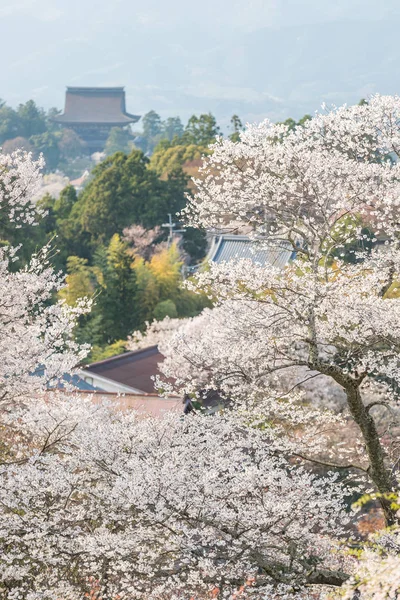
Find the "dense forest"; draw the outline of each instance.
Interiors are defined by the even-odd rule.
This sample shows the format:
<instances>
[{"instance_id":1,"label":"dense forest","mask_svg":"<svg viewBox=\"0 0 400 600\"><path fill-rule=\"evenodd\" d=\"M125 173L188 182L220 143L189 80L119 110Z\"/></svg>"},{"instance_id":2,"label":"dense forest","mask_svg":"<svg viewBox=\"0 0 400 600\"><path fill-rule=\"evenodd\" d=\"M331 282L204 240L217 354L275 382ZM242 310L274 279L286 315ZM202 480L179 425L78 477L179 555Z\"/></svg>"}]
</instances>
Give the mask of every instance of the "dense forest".
<instances>
[{"instance_id":1,"label":"dense forest","mask_svg":"<svg viewBox=\"0 0 400 600\"><path fill-rule=\"evenodd\" d=\"M52 120L62 112L55 107L46 111L31 100L19 105L15 110L0 99L0 143L5 154L21 148L32 153L35 157L43 154L46 163L45 172L61 171L69 177L80 176L85 168L90 168L93 164L85 143L73 130L63 128ZM142 131L132 131L130 127L124 128L115 127L111 130L103 152L108 156L118 151L129 153L134 147L141 150L149 157L160 142L174 146L192 146L207 147L221 132L214 116L210 114L192 115L185 126L179 117L169 117L164 120L152 109L141 118ZM231 120L231 136L235 138L242 127L239 117L235 114Z\"/></svg>"}]
</instances>

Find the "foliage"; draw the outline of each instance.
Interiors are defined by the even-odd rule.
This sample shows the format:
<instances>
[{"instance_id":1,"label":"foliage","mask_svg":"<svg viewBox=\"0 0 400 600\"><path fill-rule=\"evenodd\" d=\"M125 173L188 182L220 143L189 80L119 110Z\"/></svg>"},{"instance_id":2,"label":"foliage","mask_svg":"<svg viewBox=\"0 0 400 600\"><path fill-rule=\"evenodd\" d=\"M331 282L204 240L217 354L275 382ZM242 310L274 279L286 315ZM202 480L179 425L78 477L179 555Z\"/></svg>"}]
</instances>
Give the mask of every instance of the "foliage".
<instances>
[{"instance_id":1,"label":"foliage","mask_svg":"<svg viewBox=\"0 0 400 600\"><path fill-rule=\"evenodd\" d=\"M59 109L55 107L51 107L47 112L46 117L46 122L47 130L50 131L59 131L59 125L55 122L53 120L54 118L59 116L62 114L62 110ZM61 131L73 131L71 130L64 130L64 129Z\"/></svg>"},{"instance_id":2,"label":"foliage","mask_svg":"<svg viewBox=\"0 0 400 600\"><path fill-rule=\"evenodd\" d=\"M53 208L56 215L60 222L58 226L59 230L61 227L61 222L68 218L73 208L77 201L77 194L76 190L72 185L68 185L61 191L59 196L54 202Z\"/></svg>"},{"instance_id":3,"label":"foliage","mask_svg":"<svg viewBox=\"0 0 400 600\"><path fill-rule=\"evenodd\" d=\"M183 134L184 130L183 125L179 117L169 117L164 121L163 126L163 134L167 140L171 141L175 139L179 139Z\"/></svg>"},{"instance_id":4,"label":"foliage","mask_svg":"<svg viewBox=\"0 0 400 600\"><path fill-rule=\"evenodd\" d=\"M50 109L47 114L32 100L28 100L25 104L20 104L16 111L0 100L0 143L3 147L3 151L9 153L17 149L32 150L37 159L42 152L46 162L46 171L51 172L63 165L63 161L70 161L86 152L85 145L73 130L62 129L50 119L61 112L56 109Z\"/></svg>"},{"instance_id":5,"label":"foliage","mask_svg":"<svg viewBox=\"0 0 400 600\"><path fill-rule=\"evenodd\" d=\"M161 228L158 226L152 229L146 229L140 225L132 225L123 230L123 240L133 247L136 255L140 256L146 260L149 260L152 255L159 249L160 245L155 242L161 238Z\"/></svg>"},{"instance_id":6,"label":"foliage","mask_svg":"<svg viewBox=\"0 0 400 600\"><path fill-rule=\"evenodd\" d=\"M19 121L20 135L27 138L42 134L46 131L46 118L43 109L38 108L33 100L29 100L24 104L20 104L17 110L17 114Z\"/></svg>"},{"instance_id":7,"label":"foliage","mask_svg":"<svg viewBox=\"0 0 400 600\"><path fill-rule=\"evenodd\" d=\"M38 107L33 100L29 100L15 110L0 100L0 144L7 143L7 152L11 152L18 148L28 150L33 149L38 157L41 151L45 158L47 171L51 172L60 169L73 178L79 176L73 164L75 160L87 154L87 146L74 131L59 126L53 119L62 112L55 108L50 109L46 114L43 109ZM160 144L167 142L174 146L200 146L199 152L194 149L186 151L187 156L183 162L197 160L219 133L219 128L212 114L192 115L185 128L179 117L168 117L165 121L152 109L142 118L143 133L135 136L127 129L115 127L111 130L104 150L109 156L119 151L129 153L135 140L136 147L151 156L155 148ZM171 158L163 173L172 171L181 164L179 157ZM241 129L240 120L235 114L232 121L235 133Z\"/></svg>"},{"instance_id":8,"label":"foliage","mask_svg":"<svg viewBox=\"0 0 400 600\"><path fill-rule=\"evenodd\" d=\"M86 145L76 133L76 132L70 129L63 128L59 135L58 147L62 158L66 160L72 160L77 158L81 156L86 153Z\"/></svg>"},{"instance_id":9,"label":"foliage","mask_svg":"<svg viewBox=\"0 0 400 600\"><path fill-rule=\"evenodd\" d=\"M138 304L140 312L140 322L142 328L146 321L160 320L167 316L172 318L193 316L199 313L209 303L204 295L194 294L188 290L181 288L182 278L181 272L182 264L178 248L175 243L169 248L162 247L154 253L147 262L141 257L137 255L134 264L137 276L138 292Z\"/></svg>"},{"instance_id":10,"label":"foliage","mask_svg":"<svg viewBox=\"0 0 400 600\"><path fill-rule=\"evenodd\" d=\"M251 227L273 247L289 242L297 254L297 261L282 271L273 267L263 268L248 261L239 261L234 265L213 265L209 271L199 275L198 285L218 300L218 306L187 325L163 352L171 356L164 365L168 377L178 377L186 394L206 387L220 390L227 396L249 401L265 395L274 406L274 398L284 396L289 402L293 391L309 378L321 378L321 393L316 398L317 406L325 406L320 397L331 393L332 386L339 386L344 392L347 419L358 430L342 454L340 445L330 448L328 464L359 470L380 494L396 492L398 484L392 475L392 467L399 459L395 436L383 434L376 406L396 407L400 377L397 354L400 335L400 306L396 298L388 298L385 293L400 276L400 258L397 239L399 196L398 163L377 158L397 152L399 135L400 98L375 96L368 104L343 108L306 120L302 127L266 123L248 128L236 145L229 140L215 146L204 167L204 176L197 181L198 191L187 211L195 224L231 227L239 223ZM384 232L387 241L384 249L365 247L362 223L367 223L377 232ZM321 448L314 448L306 433L299 455L312 460L321 460ZM394 510L382 495L379 501L387 523L392 526L397 520ZM358 245L357 261L342 260L350 245ZM394 411L390 419L390 429L400 426ZM319 419L322 426L327 416L321 411ZM298 400L294 394L292 411Z\"/></svg>"},{"instance_id":11,"label":"foliage","mask_svg":"<svg viewBox=\"0 0 400 600\"><path fill-rule=\"evenodd\" d=\"M154 319L151 323L146 322L146 328L144 332L139 330L135 331L128 337L127 348L132 351L160 344L170 339L173 333L183 325L184 321L183 319L171 318L168 316L159 321Z\"/></svg>"},{"instance_id":12,"label":"foliage","mask_svg":"<svg viewBox=\"0 0 400 600\"><path fill-rule=\"evenodd\" d=\"M53 396L51 408L41 403L18 414L20 437L35 440L35 449L18 442L10 449L19 452L19 465L6 465L2 472L0 525L2 533L0 560L0 590L5 594L29 599L33 594L51 600L62 598L76 600L86 595L105 598L127 597L138 600L218 596L231 598L244 589L255 599L312 598L303 590L318 583L343 581L346 577L342 569L344 561L334 555L335 546L326 535L334 532L339 536L343 528L335 522L339 516L346 525L342 490L334 475L321 478L290 463L263 429L248 426L246 416L233 413L211 417L193 415L183 418L173 412L163 418L144 418L134 412L111 412L109 408L93 405L88 398L63 398Z\"/></svg>"},{"instance_id":13,"label":"foliage","mask_svg":"<svg viewBox=\"0 0 400 600\"><path fill-rule=\"evenodd\" d=\"M126 338L129 332L138 326L138 313L137 280L135 271L132 267L132 258L128 252L126 243L122 241L118 234L114 234L110 241L106 251L99 250L97 259L97 263L102 273L102 278L100 284L100 291L97 301L98 310L101 312L102 318L101 330L103 341L108 344Z\"/></svg>"},{"instance_id":14,"label":"foliage","mask_svg":"<svg viewBox=\"0 0 400 600\"><path fill-rule=\"evenodd\" d=\"M157 144L163 137L163 124L160 116L153 110L151 110L143 116L142 121L143 132L143 136L142 136L144 144L141 145L141 149L146 153L151 154L154 148Z\"/></svg>"},{"instance_id":15,"label":"foliage","mask_svg":"<svg viewBox=\"0 0 400 600\"><path fill-rule=\"evenodd\" d=\"M155 307L153 313L154 319L161 320L167 317L174 319L178 318L178 314L176 304L170 299L159 302Z\"/></svg>"},{"instance_id":16,"label":"foliage","mask_svg":"<svg viewBox=\"0 0 400 600\"><path fill-rule=\"evenodd\" d=\"M74 304L78 298L87 296L93 299L94 304L91 314L81 318L77 329L75 333L78 340L84 340L95 346L94 353L103 352L102 348L126 337L136 327L140 325L138 318L136 274L132 264L132 258L126 243L115 233L108 246L99 248L95 257L94 267L89 265L87 259L83 259L76 256L70 256L67 261L68 274L66 278L67 287L60 292L60 297L65 299L68 304ZM88 360L93 360L92 352Z\"/></svg>"},{"instance_id":17,"label":"foliage","mask_svg":"<svg viewBox=\"0 0 400 600\"><path fill-rule=\"evenodd\" d=\"M66 285L59 293L60 298L64 299L68 305L73 306L80 298L93 296L95 291L97 280L96 271L88 266L88 260L75 256L69 256L67 262L67 269L68 273L66 277Z\"/></svg>"},{"instance_id":18,"label":"foliage","mask_svg":"<svg viewBox=\"0 0 400 600\"><path fill-rule=\"evenodd\" d=\"M138 305L140 313L140 322L144 324L144 323L152 318L153 312L156 305L160 300L159 297L159 288L155 277L149 267L149 264L141 257L137 257L134 263L134 267L136 272L138 288Z\"/></svg>"},{"instance_id":19,"label":"foliage","mask_svg":"<svg viewBox=\"0 0 400 600\"><path fill-rule=\"evenodd\" d=\"M8 237L10 243L19 243L24 240L24 245L22 249L22 256L26 257L26 250L31 253L35 247L57 240L57 249L53 258L54 264L59 268L65 268L67 263L68 256L76 254L77 245L74 239L69 218L72 208L77 200L77 194L75 188L68 184L60 193L57 199L47 194L37 203L46 214L33 231L28 234L26 226L22 226L22 228L16 232L12 232L12 238Z\"/></svg>"},{"instance_id":20,"label":"foliage","mask_svg":"<svg viewBox=\"0 0 400 600\"><path fill-rule=\"evenodd\" d=\"M2 335L0 345L1 364L0 371L1 403L7 403L18 397L27 396L37 390L43 390L47 383L72 368L87 352L87 348L76 343L71 337L78 317L87 311L88 305L83 299L77 305L69 307L64 302L50 303L54 296L63 286L63 277L53 271L50 262L50 247L45 247L31 255L27 265L20 269L11 269L18 255L19 248L8 245L0 249L0 295ZM32 162L30 155L19 152L11 155L0 155L0 209L1 221L8 229L19 228L20 224L34 225L43 213L42 208L36 205L33 199L39 185L42 162Z\"/></svg>"},{"instance_id":21,"label":"foliage","mask_svg":"<svg viewBox=\"0 0 400 600\"><path fill-rule=\"evenodd\" d=\"M231 127L233 131L230 135L229 138L231 141L236 142L240 141L240 133L243 129L243 125L239 117L236 114L232 116L231 121Z\"/></svg>"},{"instance_id":22,"label":"foliage","mask_svg":"<svg viewBox=\"0 0 400 600\"><path fill-rule=\"evenodd\" d=\"M72 210L70 217L71 234L78 243L86 247L86 256L91 255L99 244L107 244L115 233L122 234L123 229L133 223L151 228L162 223L169 212L174 214L187 203L184 195L186 186L185 179L182 173L175 173L162 182L153 170L148 168L148 159L139 150L133 150L128 156L120 152L113 155L94 168L92 178L80 195Z\"/></svg>"},{"instance_id":23,"label":"foliage","mask_svg":"<svg viewBox=\"0 0 400 600\"><path fill-rule=\"evenodd\" d=\"M188 145L207 146L215 141L216 137L219 135L220 131L215 118L210 112L206 114L201 114L198 118L195 114L189 119L182 137L183 143Z\"/></svg>"},{"instance_id":24,"label":"foliage","mask_svg":"<svg viewBox=\"0 0 400 600\"><path fill-rule=\"evenodd\" d=\"M111 130L106 143L104 151L108 156L120 151L127 154L130 152L132 145L132 136L130 132L125 128L117 127L113 127Z\"/></svg>"},{"instance_id":25,"label":"foliage","mask_svg":"<svg viewBox=\"0 0 400 600\"><path fill-rule=\"evenodd\" d=\"M117 341L105 346L100 346L94 345L91 350L88 362L95 362L99 361L124 353L126 350L126 346L127 342L123 340L117 340Z\"/></svg>"},{"instance_id":26,"label":"foliage","mask_svg":"<svg viewBox=\"0 0 400 600\"><path fill-rule=\"evenodd\" d=\"M170 248L162 250L159 252L153 255L149 263L149 269L157 281L160 299L169 298L178 288L181 277L180 272L183 263L180 260L179 252L176 244L172 244Z\"/></svg>"},{"instance_id":27,"label":"foliage","mask_svg":"<svg viewBox=\"0 0 400 600\"><path fill-rule=\"evenodd\" d=\"M183 236L183 241L182 246L184 251L188 254L191 259L191 262L196 263L203 259L206 253L207 245L206 233L204 229L188 227L186 227Z\"/></svg>"},{"instance_id":28,"label":"foliage","mask_svg":"<svg viewBox=\"0 0 400 600\"><path fill-rule=\"evenodd\" d=\"M132 331L144 328L146 320L161 319L166 316L175 317L195 316L209 303L204 295L195 294L182 288L181 261L179 252L175 244L169 250L163 243L155 247L151 253L135 250L115 233L107 247L99 247L94 257L94 264L90 265L88 260L75 256L70 256L67 261L67 285L59 294L71 306L81 297L89 297L94 301L91 314L82 316L75 331L76 340L90 343L93 348L87 360L94 361L94 356L105 355L112 351L109 346L117 349L115 343L127 338Z\"/></svg>"},{"instance_id":29,"label":"foliage","mask_svg":"<svg viewBox=\"0 0 400 600\"><path fill-rule=\"evenodd\" d=\"M72 159L68 159L62 158L59 163L58 168L68 179L72 180L80 179L86 171L90 172L94 165L95 164L91 157L83 153L79 153L77 158Z\"/></svg>"},{"instance_id":30,"label":"foliage","mask_svg":"<svg viewBox=\"0 0 400 600\"><path fill-rule=\"evenodd\" d=\"M15 138L6 140L2 145L2 149L3 153L7 154L11 154L18 150L23 150L27 152L32 152L34 148L29 140L20 136Z\"/></svg>"},{"instance_id":31,"label":"foliage","mask_svg":"<svg viewBox=\"0 0 400 600\"><path fill-rule=\"evenodd\" d=\"M59 146L59 138L60 136L55 133L47 132L34 135L30 137L30 141L34 148L37 154L43 154L47 171L55 171L59 163L61 154Z\"/></svg>"},{"instance_id":32,"label":"foliage","mask_svg":"<svg viewBox=\"0 0 400 600\"><path fill-rule=\"evenodd\" d=\"M207 146L199 146L194 144L184 145L178 145L162 140L156 147L150 161L150 167L156 171L160 176L168 174L180 168L184 169L187 164L193 161L199 161L205 155L209 154L210 152Z\"/></svg>"},{"instance_id":33,"label":"foliage","mask_svg":"<svg viewBox=\"0 0 400 600\"><path fill-rule=\"evenodd\" d=\"M398 301L386 293L400 276L398 162L383 159L400 147L400 98L375 96L367 105L345 107L313 117L301 127L263 123L242 133L239 142L218 142L207 159L197 193L186 210L193 224L222 226L247 225L271 245L292 243L297 255L293 265L281 270L247 261L213 266L186 286L216 299L216 306L176 328L151 326L165 357L163 390L178 389L200 403L211 390L225 400L224 409L210 417L199 410L185 416L173 411L158 419L129 411L119 411L85 397L55 393L28 398L39 383L54 378L82 357L84 350L69 337L85 304L72 309L65 301L49 306L49 298L62 284L42 255L32 257L29 268L14 272L8 268L16 249L1 250L2 391L12 404L0 413L1 451L0 494L0 595L6 599L78 600L83 597L137 600L235 599L308 600L333 596L335 588L350 599L377 600L395 598L399 592L398 412L400 313ZM158 302L173 301L177 308L182 292L170 283L178 280L180 256L176 247L161 248L146 261L116 235L96 252L96 266L78 259L68 262L77 290L88 290L92 281L86 269L99 269L96 279L105 301L121 307L113 319L129 318L121 308L144 292ZM2 156L0 206L3 224L33 223L39 207L32 200L39 167L25 155ZM388 527L373 539L352 538L353 519L346 509L346 499L355 492L377 502ZM341 259L336 252L363 239L361 222L386 236L384 248L359 248L356 262ZM339 387L346 407L341 415L327 409L322 397L334 395ZM351 433L344 444L337 441L345 428ZM46 378L34 376L38 366L44 367ZM310 468L313 464L332 472L323 474ZM18 407L16 396L25 396Z\"/></svg>"},{"instance_id":34,"label":"foliage","mask_svg":"<svg viewBox=\"0 0 400 600\"><path fill-rule=\"evenodd\" d=\"M158 135L162 133L163 128L161 119L159 115L153 110L151 110L143 116L142 123L144 136L149 139L154 138Z\"/></svg>"},{"instance_id":35,"label":"foliage","mask_svg":"<svg viewBox=\"0 0 400 600\"><path fill-rule=\"evenodd\" d=\"M13 139L17 137L29 138L32 136L41 134L46 131L46 117L44 111L36 106L34 100L29 100L24 104L20 104L16 111L6 105L4 101L0 101L0 142L2 145L4 141Z\"/></svg>"},{"instance_id":36,"label":"foliage","mask_svg":"<svg viewBox=\"0 0 400 600\"><path fill-rule=\"evenodd\" d=\"M170 152L169 166L158 172L162 173L173 170L172 163L176 165L181 166L183 162L197 158L196 154L201 153L206 150L209 144L214 142L220 131L215 118L211 113L191 116L184 129L182 122L179 117L170 117L163 121L157 113L153 110L143 116L143 135L134 143L150 156L153 152L173 147L182 146L182 150L174 151L177 155L174 161L173 157L174 153ZM235 115L235 122L237 127L241 127L239 118ZM178 156L187 152L187 156L184 160ZM191 150L185 150L184 146L192 146ZM200 147L196 153L196 146Z\"/></svg>"},{"instance_id":37,"label":"foliage","mask_svg":"<svg viewBox=\"0 0 400 600\"><path fill-rule=\"evenodd\" d=\"M289 118L285 120L282 124L286 127L288 131L292 131L293 130L297 127L303 127L305 123L311 119L312 119L311 115L307 114L305 114L300 120L296 122L293 118Z\"/></svg>"},{"instance_id":38,"label":"foliage","mask_svg":"<svg viewBox=\"0 0 400 600\"><path fill-rule=\"evenodd\" d=\"M0 143L3 145L4 141L13 139L21 135L21 130L18 116L15 110L10 107L6 105L4 101L0 100Z\"/></svg>"}]
</instances>

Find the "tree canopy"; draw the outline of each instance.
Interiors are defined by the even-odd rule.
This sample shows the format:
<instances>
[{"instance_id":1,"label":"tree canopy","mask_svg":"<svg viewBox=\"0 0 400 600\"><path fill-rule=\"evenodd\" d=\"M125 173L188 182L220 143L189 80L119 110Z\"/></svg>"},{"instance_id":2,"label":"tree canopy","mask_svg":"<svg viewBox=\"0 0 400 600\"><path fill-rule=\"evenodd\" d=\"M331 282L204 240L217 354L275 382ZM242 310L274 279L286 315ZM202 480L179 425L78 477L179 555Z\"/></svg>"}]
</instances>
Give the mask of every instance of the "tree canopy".
<instances>
[{"instance_id":1,"label":"tree canopy","mask_svg":"<svg viewBox=\"0 0 400 600\"><path fill-rule=\"evenodd\" d=\"M176 247L161 245L147 253L143 247L158 234L129 230L123 239L116 233L96 250L96 266L82 257L69 258L69 291L49 264L49 250L33 253L25 268L15 268L16 247L1 247L0 432L0 596L8 600L104 598L133 600L196 599L308 600L327 597L351 600L390 600L399 595L399 394L400 384L399 353L400 337L399 162L386 157L398 155L400 132L400 97L376 96L365 104L315 115L300 127L265 122L247 129L238 142L221 141L206 160L204 177L185 211L193 226L251 227L259 243L276 248L291 246L296 257L284 269L247 260L212 266L187 283L186 290L178 289L180 258ZM81 292L96 294L96 286L115 312L113 326L131 326L136 314L127 304L142 293L152 300L159 316L171 314L185 291L202 291L215 303L179 327L169 319L165 328L150 327L165 358L157 385L164 395L177 391L199 408L186 415L175 410L155 418L80 394L53 392L51 386L83 358L89 349L71 337L79 319L86 317L91 300L77 300ZM34 201L41 165L26 155L0 155L0 217L10 231L21 223L34 226L44 209ZM382 530L369 537L360 519L373 506ZM57 210L61 213L77 206L69 189ZM219 399L213 414L204 408L211 393ZM372 244L363 244L365 225L373 235Z\"/></svg>"},{"instance_id":2,"label":"tree canopy","mask_svg":"<svg viewBox=\"0 0 400 600\"><path fill-rule=\"evenodd\" d=\"M193 144L201 146L207 146L215 141L220 132L220 129L215 118L210 112L206 114L201 114L198 118L195 114L189 119L182 137L185 144Z\"/></svg>"},{"instance_id":3,"label":"tree canopy","mask_svg":"<svg viewBox=\"0 0 400 600\"><path fill-rule=\"evenodd\" d=\"M111 130L106 143L104 151L105 151L106 155L111 155L119 151L126 153L129 153L132 147L133 143L133 138L131 133L126 129L118 127L113 127Z\"/></svg>"},{"instance_id":4,"label":"tree canopy","mask_svg":"<svg viewBox=\"0 0 400 600\"><path fill-rule=\"evenodd\" d=\"M92 178L79 196L71 211L70 219L73 226L73 235L92 252L99 243L107 243L115 233L121 234L124 228L134 223L142 225L146 228L151 228L162 223L169 212L174 214L183 208L186 203L185 195L186 181L182 172L174 172L165 180L160 180L156 172L148 168L149 161L140 150L134 150L128 155L118 152L105 160L92 170Z\"/></svg>"}]
</instances>

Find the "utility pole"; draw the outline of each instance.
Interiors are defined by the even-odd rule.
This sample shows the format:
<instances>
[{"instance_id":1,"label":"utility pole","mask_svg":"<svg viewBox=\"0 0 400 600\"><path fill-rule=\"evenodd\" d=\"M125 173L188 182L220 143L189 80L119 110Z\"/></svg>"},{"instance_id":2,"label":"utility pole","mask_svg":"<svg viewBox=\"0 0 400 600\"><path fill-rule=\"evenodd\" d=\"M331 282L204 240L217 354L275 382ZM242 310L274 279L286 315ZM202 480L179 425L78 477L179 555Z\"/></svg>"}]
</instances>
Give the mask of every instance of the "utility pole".
<instances>
[{"instance_id":1,"label":"utility pole","mask_svg":"<svg viewBox=\"0 0 400 600\"><path fill-rule=\"evenodd\" d=\"M173 223L172 221L172 217L171 213L167 213L169 218L167 223L163 223L161 226L165 228L169 229L168 242L168 247L170 247L171 246L173 241L173 237L175 233L182 233L186 230L184 229L175 229L177 223Z\"/></svg>"}]
</instances>

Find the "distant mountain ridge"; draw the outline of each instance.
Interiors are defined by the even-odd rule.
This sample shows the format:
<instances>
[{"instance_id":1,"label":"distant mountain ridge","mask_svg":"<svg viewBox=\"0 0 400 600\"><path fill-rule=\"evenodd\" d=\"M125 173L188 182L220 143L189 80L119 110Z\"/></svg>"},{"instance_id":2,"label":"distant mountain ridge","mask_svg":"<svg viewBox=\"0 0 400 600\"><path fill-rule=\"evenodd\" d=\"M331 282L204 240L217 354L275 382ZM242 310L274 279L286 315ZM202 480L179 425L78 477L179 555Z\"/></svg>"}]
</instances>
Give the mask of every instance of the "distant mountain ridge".
<instances>
[{"instance_id":1,"label":"distant mountain ridge","mask_svg":"<svg viewBox=\"0 0 400 600\"><path fill-rule=\"evenodd\" d=\"M339 104L356 102L361 98L377 92L391 94L400 93L400 76L397 66L400 60L400 49L396 41L399 29L399 22L386 20L375 23L362 21L345 21L289 27L277 29L265 28L243 36L230 45L225 45L215 50L208 62L208 70L210 77L218 78L218 72L229 77L229 84L234 88L240 84L260 94L260 99L252 102L237 102L238 113L243 114L247 110L258 116L268 111L273 118L285 118L290 115L296 118L319 108L322 102ZM211 69L212 64L220 65L220 69Z\"/></svg>"},{"instance_id":2,"label":"distant mountain ridge","mask_svg":"<svg viewBox=\"0 0 400 600\"><path fill-rule=\"evenodd\" d=\"M322 102L341 104L352 103L377 91L391 94L400 92L399 70L400 50L397 40L400 22L399 10L394 12L392 17L374 21L354 18L295 25L292 21L301 11L295 7L295 12L283 11L279 18L280 27L261 27L248 33L229 29L229 20L225 28L208 27L206 22L191 17L184 28L184 20L159 23L153 28L125 16L128 4L121 1L125 8L108 19L88 19L89 13L68 11L62 19L31 21L28 17L4 16L0 23L0 48L7 57L12 49L12 59L3 62L0 74L0 96L13 106L32 97L39 105L63 107L65 85L126 85L127 111L142 114L153 108L164 117L178 115L185 119L193 113L212 111L222 124L228 124L231 114L238 113L244 121L258 121L266 117L281 121L290 116L297 118L318 109ZM316 3L310 0L307 4L310 14ZM17 28L20 35L19 44L14 43ZM283 25L288 14L292 16L287 26ZM344 4L338 16L344 17ZM372 3L367 2L370 16ZM357 11L353 10L349 13L354 17Z\"/></svg>"}]
</instances>

